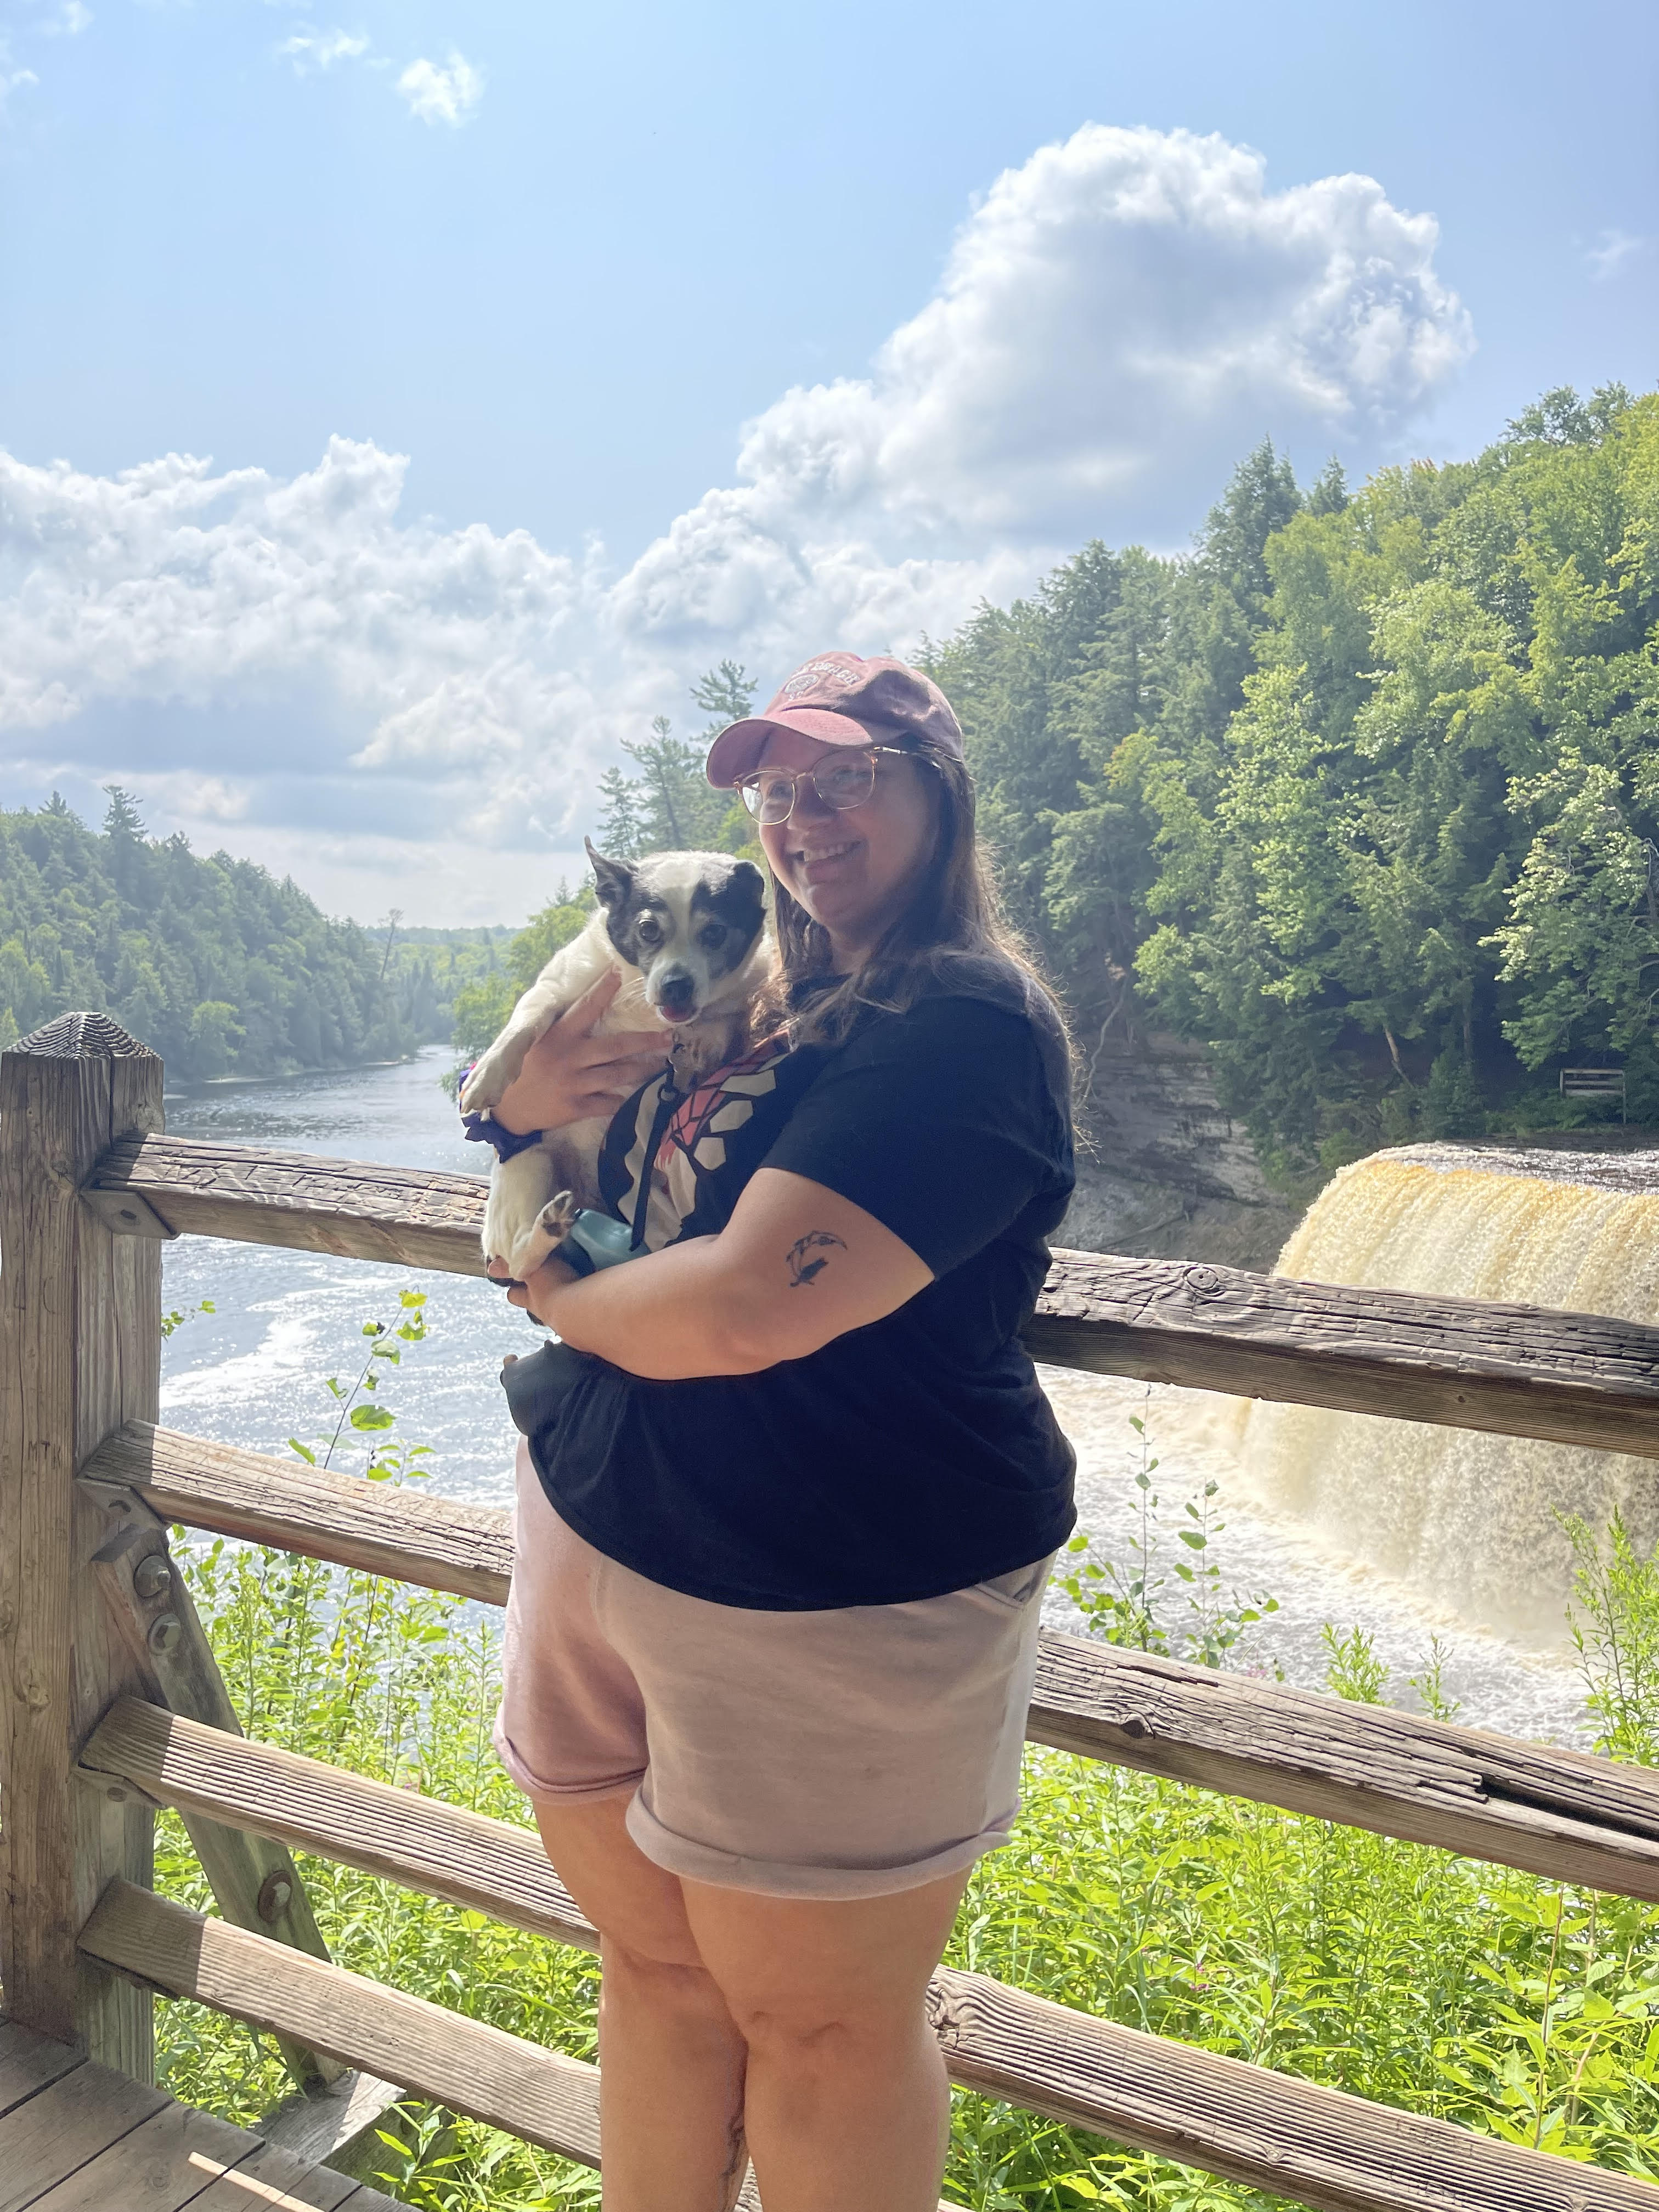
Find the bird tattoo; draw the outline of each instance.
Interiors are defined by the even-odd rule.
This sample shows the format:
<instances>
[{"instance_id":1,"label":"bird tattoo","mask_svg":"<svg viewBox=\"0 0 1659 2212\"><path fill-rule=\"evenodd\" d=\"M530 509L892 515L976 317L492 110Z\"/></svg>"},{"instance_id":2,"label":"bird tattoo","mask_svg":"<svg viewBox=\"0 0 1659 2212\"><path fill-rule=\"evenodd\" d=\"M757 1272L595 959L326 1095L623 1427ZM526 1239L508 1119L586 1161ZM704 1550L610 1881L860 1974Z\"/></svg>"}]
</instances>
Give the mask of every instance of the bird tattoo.
<instances>
[{"instance_id":1,"label":"bird tattoo","mask_svg":"<svg viewBox=\"0 0 1659 2212\"><path fill-rule=\"evenodd\" d=\"M790 1288L811 1285L828 1263L830 1255L827 1249L821 1252L820 1256L809 1258L808 1255L818 1248L836 1247L846 1249L843 1240L828 1232L814 1231L797 1240L786 1255L791 1275Z\"/></svg>"}]
</instances>

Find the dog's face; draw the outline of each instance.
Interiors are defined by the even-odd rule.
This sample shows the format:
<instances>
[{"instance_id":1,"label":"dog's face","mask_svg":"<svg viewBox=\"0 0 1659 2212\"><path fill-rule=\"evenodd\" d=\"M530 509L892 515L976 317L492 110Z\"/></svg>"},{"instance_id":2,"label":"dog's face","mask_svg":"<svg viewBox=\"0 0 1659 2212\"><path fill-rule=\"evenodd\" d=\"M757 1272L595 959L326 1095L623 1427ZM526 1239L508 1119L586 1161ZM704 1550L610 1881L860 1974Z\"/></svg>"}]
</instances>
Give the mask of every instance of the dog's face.
<instances>
[{"instance_id":1,"label":"dog's face","mask_svg":"<svg viewBox=\"0 0 1659 2212\"><path fill-rule=\"evenodd\" d=\"M589 842L586 847L611 944L621 958L643 975L647 1001L663 1021L677 1027L696 1020L708 1007L727 1002L742 987L740 973L755 945L763 922L763 878L753 864L711 852L677 853L625 863L600 855Z\"/></svg>"}]
</instances>

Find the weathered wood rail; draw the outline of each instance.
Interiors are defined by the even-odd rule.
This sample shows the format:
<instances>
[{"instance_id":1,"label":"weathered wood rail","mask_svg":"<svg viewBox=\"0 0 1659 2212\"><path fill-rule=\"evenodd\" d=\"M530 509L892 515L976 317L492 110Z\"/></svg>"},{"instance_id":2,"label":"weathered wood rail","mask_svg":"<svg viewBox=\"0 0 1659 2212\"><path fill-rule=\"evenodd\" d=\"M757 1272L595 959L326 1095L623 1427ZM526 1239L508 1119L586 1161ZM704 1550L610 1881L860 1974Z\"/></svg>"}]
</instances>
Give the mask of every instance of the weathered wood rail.
<instances>
[{"instance_id":1,"label":"weathered wood rail","mask_svg":"<svg viewBox=\"0 0 1659 2212\"><path fill-rule=\"evenodd\" d=\"M13 2018L147 2080L152 1992L192 1997L278 2035L300 2081L374 2110L400 2085L583 2160L599 2160L596 2072L362 1978L328 1959L289 1851L328 1856L568 1944L595 1939L529 1833L245 1740L165 1547L174 1521L501 1604L513 1570L507 1517L174 1434L156 1425L160 1244L179 1233L207 1235L477 1274L480 1181L166 1138L160 1129L161 1064L100 1017L66 1017L0 1060L0 1972ZM1595 1316L1300 1284L1218 1268L1060 1253L1028 1338L1036 1356L1060 1365L1659 1456L1659 1331ZM1659 1775L1062 1637L1045 1636L1027 1729L1036 1742L1592 1887L1659 1902ZM930 2012L954 2079L1078 2126L1334 2212L1659 2212L1659 2189L1095 2020L975 1976L940 1970ZM223 1917L207 1920L151 1894L149 1825L159 1805L184 1816Z\"/></svg>"},{"instance_id":2,"label":"weathered wood rail","mask_svg":"<svg viewBox=\"0 0 1659 2212\"><path fill-rule=\"evenodd\" d=\"M1049 1364L1209 1389L1659 1456L1659 1330L1595 1315L1297 1282L1200 1264L1058 1252L1027 1340L1034 1356ZM477 1275L483 1185L476 1178L144 1134L118 1139L99 1159L87 1188L102 1218L118 1230L157 1237L188 1232Z\"/></svg>"}]
</instances>

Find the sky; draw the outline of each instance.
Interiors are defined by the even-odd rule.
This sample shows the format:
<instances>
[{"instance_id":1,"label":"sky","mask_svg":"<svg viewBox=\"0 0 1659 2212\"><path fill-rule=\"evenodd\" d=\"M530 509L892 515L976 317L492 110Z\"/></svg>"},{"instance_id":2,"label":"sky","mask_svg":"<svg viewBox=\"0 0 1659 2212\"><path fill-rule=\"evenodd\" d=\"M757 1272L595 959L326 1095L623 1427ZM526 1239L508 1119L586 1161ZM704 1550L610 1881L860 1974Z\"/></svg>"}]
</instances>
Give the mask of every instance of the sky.
<instances>
[{"instance_id":1,"label":"sky","mask_svg":"<svg viewBox=\"0 0 1659 2212\"><path fill-rule=\"evenodd\" d=\"M728 655L769 691L814 651L901 652L1022 591L1091 538L1183 550L1238 459L1270 435L1308 479L1335 452L1354 477L1401 458L1468 456L1546 388L1659 383L1659 11L1586 0L1568 18L1537 5L1095 0L826 0L575 9L557 0L406 0L336 10L266 0L0 0L0 805L37 805L55 787L94 821L112 781L137 793L148 827L289 872L331 912L441 924L519 921L579 868L601 773L659 713L695 730L690 685Z\"/></svg>"}]
</instances>

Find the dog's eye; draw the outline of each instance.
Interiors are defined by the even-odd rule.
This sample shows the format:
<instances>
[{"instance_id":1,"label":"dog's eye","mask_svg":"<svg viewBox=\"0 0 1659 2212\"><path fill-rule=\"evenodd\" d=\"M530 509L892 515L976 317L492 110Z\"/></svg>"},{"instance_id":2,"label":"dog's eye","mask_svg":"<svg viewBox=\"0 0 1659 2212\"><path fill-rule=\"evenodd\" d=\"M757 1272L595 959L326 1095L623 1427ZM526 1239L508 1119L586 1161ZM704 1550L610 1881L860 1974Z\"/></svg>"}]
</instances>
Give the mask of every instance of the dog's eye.
<instances>
[{"instance_id":1,"label":"dog's eye","mask_svg":"<svg viewBox=\"0 0 1659 2212\"><path fill-rule=\"evenodd\" d=\"M656 917L647 913L641 916L636 926L638 936L646 943L656 943L661 937L661 925Z\"/></svg>"},{"instance_id":2,"label":"dog's eye","mask_svg":"<svg viewBox=\"0 0 1659 2212\"><path fill-rule=\"evenodd\" d=\"M721 945L726 933L725 927L715 922L706 926L699 932L698 941L705 949L714 950Z\"/></svg>"}]
</instances>

